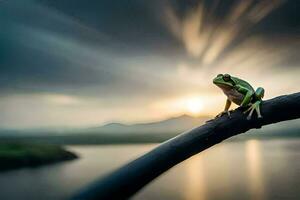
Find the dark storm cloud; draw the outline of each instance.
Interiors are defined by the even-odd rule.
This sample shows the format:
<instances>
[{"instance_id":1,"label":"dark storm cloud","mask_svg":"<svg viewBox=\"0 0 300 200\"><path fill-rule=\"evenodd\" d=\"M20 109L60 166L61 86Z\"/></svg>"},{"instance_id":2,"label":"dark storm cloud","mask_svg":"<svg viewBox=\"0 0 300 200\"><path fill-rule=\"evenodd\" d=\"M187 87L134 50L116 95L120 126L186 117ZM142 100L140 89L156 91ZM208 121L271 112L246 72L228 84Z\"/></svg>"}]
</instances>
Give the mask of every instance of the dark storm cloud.
<instances>
[{"instance_id":1,"label":"dark storm cloud","mask_svg":"<svg viewBox=\"0 0 300 200\"><path fill-rule=\"evenodd\" d=\"M281 48L285 48L291 45L290 54L296 54L300 51L299 42L299 20L300 16L299 11L299 2L291 0L236 0L219 0L211 1L207 0L199 1L191 0L183 1L175 0L170 2L169 19L173 25L171 29L174 35L182 41L190 55L197 58L201 62L211 67L221 62L225 57L244 43L247 43L249 39L256 37L263 38L265 47L277 45L282 47L272 50L276 51ZM290 58L296 56L292 55L286 57L284 63L288 63ZM256 48L261 48L258 44ZM197 26L197 29L191 28ZM271 37L276 40L270 40Z\"/></svg>"},{"instance_id":2,"label":"dark storm cloud","mask_svg":"<svg viewBox=\"0 0 300 200\"><path fill-rule=\"evenodd\" d=\"M185 17L188 11L197 7L200 1L204 3L206 15L205 23L220 23L238 1L234 0L210 1L181 0L159 1L120 0L116 1L106 0L93 0L89 1L75 0L33 0L31 1L4 1L0 3L0 20L1 24L0 41L0 87L3 92L38 92L42 91L63 92L81 88L98 87L99 91L125 92L145 91L152 87L156 90L168 90L162 86L154 83L161 81L158 77L152 77L148 74L139 74L126 66L126 60L134 59L136 55L161 55L182 54L182 58L186 60L193 60L184 53L183 45L173 36L168 32L163 20L166 5L172 5L180 19ZM233 42L227 47L228 51L236 46L250 35L260 35L264 37L276 34L283 34L288 37L294 37L299 31L299 3L293 0L289 0L269 15L242 34L237 36ZM299 63L298 57L291 54L291 58L285 63ZM172 57L170 63L176 63L177 58ZM143 66L142 61L139 66L133 66L138 68ZM253 1L254 4L259 1Z\"/></svg>"},{"instance_id":3,"label":"dark storm cloud","mask_svg":"<svg viewBox=\"0 0 300 200\"><path fill-rule=\"evenodd\" d=\"M258 24L257 24L255 28L254 27L255 32L259 33L272 34L270 35L277 34L288 34L292 36L296 36L296 34L299 34L300 30L300 15L299 8L300 10L300 5L298 1L290 0L286 1L282 1L285 2L279 7L281 8L276 9L268 16Z\"/></svg>"},{"instance_id":4,"label":"dark storm cloud","mask_svg":"<svg viewBox=\"0 0 300 200\"><path fill-rule=\"evenodd\" d=\"M164 10L159 6L163 5L159 0L155 0L150 3L146 1L130 0L123 1L121 0L116 1L104 0L96 0L86 1L76 0L72 1L66 0L41 0L40 2L55 10L64 14L83 24L107 35L117 42L125 43L131 46L141 49L151 47L161 43L170 45L172 41L162 24L157 16Z\"/></svg>"},{"instance_id":5,"label":"dark storm cloud","mask_svg":"<svg viewBox=\"0 0 300 200\"><path fill-rule=\"evenodd\" d=\"M63 47L53 44L53 40L48 42L42 40L38 40L37 35L33 38L28 36L25 34L15 34L15 40L7 41L6 38L1 37L2 44L8 43L10 44L5 45L2 54L0 73L0 86L3 90L10 91L15 91L19 92L23 90L26 91L64 91L64 89L75 89L79 87L89 86L97 84L101 86L110 83L111 81L118 82L124 82L125 80L109 69L113 68L112 63L106 62L108 61L97 60L97 62L91 62L92 57L85 57L90 60L84 60L84 56L79 57L81 53L72 52L68 49L64 52ZM26 45L26 38L31 43ZM95 68L95 64L102 67Z\"/></svg>"},{"instance_id":6,"label":"dark storm cloud","mask_svg":"<svg viewBox=\"0 0 300 200\"><path fill-rule=\"evenodd\" d=\"M295 34L299 33L300 23L299 19L300 17L300 11L299 13L300 6L299 2L294 0L282 0L276 2L282 2L278 8L271 12L267 17L262 20L252 28L254 33L265 34L284 33ZM200 3L204 6L205 17L204 22L221 23L232 11L235 5L236 5L240 2L250 2L249 10L262 1L263 0L255 0L251 1L247 0L169 0L170 3L174 8L178 16L182 19L191 9L195 9ZM271 4L275 1L266 1L266 4Z\"/></svg>"},{"instance_id":7,"label":"dark storm cloud","mask_svg":"<svg viewBox=\"0 0 300 200\"><path fill-rule=\"evenodd\" d=\"M78 1L67 2L61 1L42 1L10 2L6 1L1 3L0 12L0 19L2 27L0 35L0 67L0 87L2 92L49 92L65 92L65 90L73 90L97 86L99 91L123 92L125 89L132 93L144 85L147 89L147 83L137 78L123 65L122 61L116 61L125 57L133 52L149 51L155 43L160 45L164 37L159 24L155 24L142 10L137 10L142 6L131 3L117 5L106 2L89 4ZM127 8L122 10L123 6Z\"/></svg>"}]
</instances>

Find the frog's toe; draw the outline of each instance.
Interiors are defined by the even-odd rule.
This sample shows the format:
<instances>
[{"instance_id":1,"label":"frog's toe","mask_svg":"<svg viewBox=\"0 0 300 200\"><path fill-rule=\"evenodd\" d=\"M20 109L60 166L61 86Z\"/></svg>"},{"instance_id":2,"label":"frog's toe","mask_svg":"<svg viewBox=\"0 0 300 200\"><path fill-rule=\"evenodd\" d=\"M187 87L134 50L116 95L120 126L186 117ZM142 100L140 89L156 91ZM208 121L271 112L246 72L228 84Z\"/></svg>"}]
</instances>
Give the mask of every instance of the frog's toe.
<instances>
[{"instance_id":1,"label":"frog's toe","mask_svg":"<svg viewBox=\"0 0 300 200\"><path fill-rule=\"evenodd\" d=\"M216 118L218 118L224 115L225 114L227 114L230 119L231 117L230 111L223 111L217 115Z\"/></svg>"},{"instance_id":2,"label":"frog's toe","mask_svg":"<svg viewBox=\"0 0 300 200\"><path fill-rule=\"evenodd\" d=\"M254 109L255 108L251 108L249 113L247 117L247 120L251 120Z\"/></svg>"},{"instance_id":3,"label":"frog's toe","mask_svg":"<svg viewBox=\"0 0 300 200\"><path fill-rule=\"evenodd\" d=\"M248 117L247 115L247 120L250 120L254 111L255 110L257 114L258 119L259 118L262 118L262 116L260 112L260 103L262 103L258 101L253 104L251 105L250 106L245 112L244 110L244 114L248 113L249 111Z\"/></svg>"},{"instance_id":4,"label":"frog's toe","mask_svg":"<svg viewBox=\"0 0 300 200\"><path fill-rule=\"evenodd\" d=\"M223 112L222 112L218 114L217 114L215 118L218 118L222 116Z\"/></svg>"},{"instance_id":5,"label":"frog's toe","mask_svg":"<svg viewBox=\"0 0 300 200\"><path fill-rule=\"evenodd\" d=\"M260 112L256 110L259 120L260 119L264 117L260 114Z\"/></svg>"},{"instance_id":6,"label":"frog's toe","mask_svg":"<svg viewBox=\"0 0 300 200\"><path fill-rule=\"evenodd\" d=\"M226 112L229 118L231 118L231 114L230 111L228 111Z\"/></svg>"},{"instance_id":7,"label":"frog's toe","mask_svg":"<svg viewBox=\"0 0 300 200\"><path fill-rule=\"evenodd\" d=\"M249 112L252 108L250 105L249 108L246 109L243 113L245 114Z\"/></svg>"}]
</instances>

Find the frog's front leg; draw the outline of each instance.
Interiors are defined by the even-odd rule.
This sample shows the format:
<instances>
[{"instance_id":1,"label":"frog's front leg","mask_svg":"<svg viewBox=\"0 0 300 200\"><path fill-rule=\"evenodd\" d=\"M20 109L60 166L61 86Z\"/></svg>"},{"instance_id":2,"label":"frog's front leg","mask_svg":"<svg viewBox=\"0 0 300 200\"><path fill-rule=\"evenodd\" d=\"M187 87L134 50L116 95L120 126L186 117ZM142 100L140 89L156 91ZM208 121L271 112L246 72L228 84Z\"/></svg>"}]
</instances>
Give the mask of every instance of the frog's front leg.
<instances>
[{"instance_id":1,"label":"frog's front leg","mask_svg":"<svg viewBox=\"0 0 300 200\"><path fill-rule=\"evenodd\" d=\"M227 98L226 102L224 111L223 111L216 116L216 117L220 117L224 114L226 113L230 118L230 114L229 109L231 105L231 101L228 99Z\"/></svg>"},{"instance_id":2,"label":"frog's front leg","mask_svg":"<svg viewBox=\"0 0 300 200\"><path fill-rule=\"evenodd\" d=\"M256 101L252 104L250 106L244 113L250 112L249 113L249 115L247 117L248 120L250 120L254 111L255 110L257 114L258 118L262 118L262 116L260 110L260 105L262 101L262 99L264 96L264 89L260 87L256 90L256 91L254 95L255 95L254 97Z\"/></svg>"}]
</instances>

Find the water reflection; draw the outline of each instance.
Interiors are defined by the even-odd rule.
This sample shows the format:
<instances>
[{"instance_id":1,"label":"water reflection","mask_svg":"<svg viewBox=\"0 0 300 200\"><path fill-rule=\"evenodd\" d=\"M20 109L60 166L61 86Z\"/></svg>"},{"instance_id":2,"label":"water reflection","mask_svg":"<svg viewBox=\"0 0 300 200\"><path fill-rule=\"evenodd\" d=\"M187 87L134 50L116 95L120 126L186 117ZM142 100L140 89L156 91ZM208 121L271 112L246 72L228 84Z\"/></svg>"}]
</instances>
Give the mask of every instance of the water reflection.
<instances>
[{"instance_id":1,"label":"water reflection","mask_svg":"<svg viewBox=\"0 0 300 200\"><path fill-rule=\"evenodd\" d=\"M256 140L250 140L246 142L246 155L249 179L249 188L251 196L251 199L256 200L258 200L265 199L264 194L264 186L262 170L262 166L261 151L260 142Z\"/></svg>"},{"instance_id":2,"label":"water reflection","mask_svg":"<svg viewBox=\"0 0 300 200\"><path fill-rule=\"evenodd\" d=\"M184 193L185 191L185 199L192 200L206 200L205 175L204 171L203 160L201 156L194 156L186 162L186 168L185 166L186 171L185 188Z\"/></svg>"},{"instance_id":3,"label":"water reflection","mask_svg":"<svg viewBox=\"0 0 300 200\"><path fill-rule=\"evenodd\" d=\"M138 200L150 200L154 199L171 200L211 200L220 199L225 200L258 199L300 199L300 140L253 140L245 142L225 142L215 146L199 154L176 166L152 182L131 199ZM81 159L70 162L59 163L42 167L31 169L23 169L0 173L0 200L5 199L24 200L22 199L39 200L64 200L84 185L118 167L153 148L156 145L108 145L104 146L76 146L68 147L72 150L81 155Z\"/></svg>"}]
</instances>

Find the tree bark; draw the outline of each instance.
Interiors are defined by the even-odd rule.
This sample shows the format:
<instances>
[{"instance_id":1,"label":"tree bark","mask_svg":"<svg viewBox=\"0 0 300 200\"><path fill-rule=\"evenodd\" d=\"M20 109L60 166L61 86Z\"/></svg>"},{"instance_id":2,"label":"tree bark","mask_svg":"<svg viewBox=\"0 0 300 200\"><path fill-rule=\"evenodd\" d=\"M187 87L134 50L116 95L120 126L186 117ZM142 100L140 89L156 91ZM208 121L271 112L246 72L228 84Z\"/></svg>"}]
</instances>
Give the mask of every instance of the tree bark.
<instances>
[{"instance_id":1,"label":"tree bark","mask_svg":"<svg viewBox=\"0 0 300 200\"><path fill-rule=\"evenodd\" d=\"M293 119L300 118L300 92L298 93L281 96L262 102L261 107L261 111L263 118L259 119L254 115L251 120L247 120L242 108L238 108L231 113L231 119L226 115L212 120L203 125L181 134L161 144L149 152L111 173L89 185L73 197L73 199L126 199L130 197L151 181L172 167L190 157L226 139L238 134L243 133L253 128L259 128L265 125Z\"/></svg>"}]
</instances>

